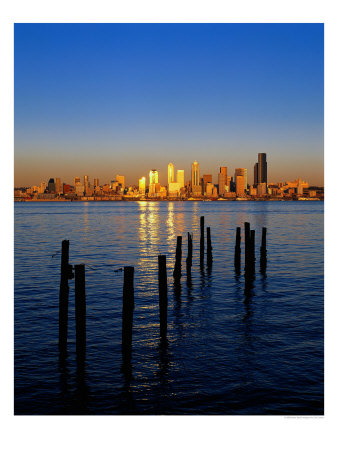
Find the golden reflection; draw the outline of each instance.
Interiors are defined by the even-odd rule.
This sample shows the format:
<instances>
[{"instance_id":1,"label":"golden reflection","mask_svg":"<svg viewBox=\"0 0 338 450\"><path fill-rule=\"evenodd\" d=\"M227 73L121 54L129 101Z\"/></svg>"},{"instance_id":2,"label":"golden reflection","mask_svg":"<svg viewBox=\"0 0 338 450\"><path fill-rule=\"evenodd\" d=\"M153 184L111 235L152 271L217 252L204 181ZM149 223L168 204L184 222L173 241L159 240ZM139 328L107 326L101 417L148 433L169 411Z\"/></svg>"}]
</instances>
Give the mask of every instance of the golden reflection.
<instances>
[{"instance_id":1,"label":"golden reflection","mask_svg":"<svg viewBox=\"0 0 338 450\"><path fill-rule=\"evenodd\" d=\"M148 266L151 258L151 264L154 264L153 258L160 253L159 243L160 243L159 231L160 227L160 223L159 210L160 206L159 202L139 201L139 226L138 231L140 254L140 260L139 264L142 266Z\"/></svg>"}]
</instances>

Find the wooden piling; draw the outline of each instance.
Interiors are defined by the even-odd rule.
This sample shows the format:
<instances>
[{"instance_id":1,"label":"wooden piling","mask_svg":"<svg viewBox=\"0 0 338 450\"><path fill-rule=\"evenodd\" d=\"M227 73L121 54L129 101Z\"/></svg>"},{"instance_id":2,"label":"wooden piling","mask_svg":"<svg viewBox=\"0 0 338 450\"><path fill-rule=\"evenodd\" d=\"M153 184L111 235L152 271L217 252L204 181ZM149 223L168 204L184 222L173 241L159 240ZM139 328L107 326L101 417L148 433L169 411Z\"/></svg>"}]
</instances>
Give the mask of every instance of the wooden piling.
<instances>
[{"instance_id":1,"label":"wooden piling","mask_svg":"<svg viewBox=\"0 0 338 450\"><path fill-rule=\"evenodd\" d=\"M85 264L74 265L75 271L75 308L76 330L76 352L78 357L84 358L85 354L86 344L86 307L85 284Z\"/></svg>"},{"instance_id":2,"label":"wooden piling","mask_svg":"<svg viewBox=\"0 0 338 450\"><path fill-rule=\"evenodd\" d=\"M181 270L182 250L182 236L177 236L176 254L175 259L175 265L173 275L175 279L175 280L179 280L181 277Z\"/></svg>"},{"instance_id":3,"label":"wooden piling","mask_svg":"<svg viewBox=\"0 0 338 450\"><path fill-rule=\"evenodd\" d=\"M200 265L202 266L204 263L204 216L201 216L200 219Z\"/></svg>"},{"instance_id":4,"label":"wooden piling","mask_svg":"<svg viewBox=\"0 0 338 450\"><path fill-rule=\"evenodd\" d=\"M251 230L250 235L250 263L251 271L254 272L255 270L255 230Z\"/></svg>"},{"instance_id":5,"label":"wooden piling","mask_svg":"<svg viewBox=\"0 0 338 450\"><path fill-rule=\"evenodd\" d=\"M234 262L235 268L237 272L240 271L241 257L241 229L242 228L238 227L236 229L236 236L235 253L235 257Z\"/></svg>"},{"instance_id":6,"label":"wooden piling","mask_svg":"<svg viewBox=\"0 0 338 450\"><path fill-rule=\"evenodd\" d=\"M244 223L245 227L245 270L248 272L250 269L250 223L246 222Z\"/></svg>"},{"instance_id":7,"label":"wooden piling","mask_svg":"<svg viewBox=\"0 0 338 450\"><path fill-rule=\"evenodd\" d=\"M212 256L211 236L210 228L211 227L207 227L207 265L210 267L212 264L213 257Z\"/></svg>"},{"instance_id":8,"label":"wooden piling","mask_svg":"<svg viewBox=\"0 0 338 450\"><path fill-rule=\"evenodd\" d=\"M59 296L59 347L60 353L64 355L67 349L68 320L68 306L69 292L68 279L72 276L70 275L69 254L69 240L62 240L61 265L61 274Z\"/></svg>"},{"instance_id":9,"label":"wooden piling","mask_svg":"<svg viewBox=\"0 0 338 450\"><path fill-rule=\"evenodd\" d=\"M125 364L129 364L130 362L132 347L132 330L133 322L134 300L134 267L130 266L125 266L124 269L123 299L122 320L122 347L123 359Z\"/></svg>"},{"instance_id":10,"label":"wooden piling","mask_svg":"<svg viewBox=\"0 0 338 450\"><path fill-rule=\"evenodd\" d=\"M266 242L266 234L267 230L264 226L262 229L262 238L260 250L260 262L261 270L265 271L267 261Z\"/></svg>"},{"instance_id":11,"label":"wooden piling","mask_svg":"<svg viewBox=\"0 0 338 450\"><path fill-rule=\"evenodd\" d=\"M160 334L161 338L165 338L167 333L167 280L166 259L166 255L158 255L158 271L159 293L159 298L160 320Z\"/></svg>"},{"instance_id":12,"label":"wooden piling","mask_svg":"<svg viewBox=\"0 0 338 450\"><path fill-rule=\"evenodd\" d=\"M188 234L188 254L186 260L186 268L187 276L190 277L191 275L192 257L192 233L191 235L188 231L187 236Z\"/></svg>"}]
</instances>

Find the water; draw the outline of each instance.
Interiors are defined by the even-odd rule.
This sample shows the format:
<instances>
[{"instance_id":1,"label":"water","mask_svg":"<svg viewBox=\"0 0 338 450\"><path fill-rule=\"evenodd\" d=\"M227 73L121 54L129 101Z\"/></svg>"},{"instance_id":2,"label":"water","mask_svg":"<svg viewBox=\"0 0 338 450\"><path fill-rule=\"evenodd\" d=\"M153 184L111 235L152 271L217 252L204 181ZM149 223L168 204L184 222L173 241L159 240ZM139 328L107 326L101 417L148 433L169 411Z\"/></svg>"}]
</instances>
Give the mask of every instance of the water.
<instances>
[{"instance_id":1,"label":"water","mask_svg":"<svg viewBox=\"0 0 338 450\"><path fill-rule=\"evenodd\" d=\"M202 414L253 415L276 414L323 415L323 202L160 202L44 203L15 203L15 414ZM70 264L86 263L87 331L86 365L77 364L75 349L74 281L70 280L69 333L67 361L60 361L58 351L58 303L60 271L60 249L62 239L70 239ZM131 378L122 371L121 338L123 273L116 270L126 265L135 266L135 300ZM243 223L248 220L256 231L256 275L249 292L245 292L244 273L236 277L234 269L235 226L242 226L242 267L244 262ZM168 341L160 343L157 272L157 256L160 252L167 255L168 281ZM202 214L211 230L214 263L211 271L199 269L199 219ZM174 289L172 276L177 235L183 235L183 274L179 288ZM262 227L267 227L268 264L265 277L259 271L259 249ZM185 267L188 230L193 232L193 263L191 284L187 283Z\"/></svg>"}]
</instances>

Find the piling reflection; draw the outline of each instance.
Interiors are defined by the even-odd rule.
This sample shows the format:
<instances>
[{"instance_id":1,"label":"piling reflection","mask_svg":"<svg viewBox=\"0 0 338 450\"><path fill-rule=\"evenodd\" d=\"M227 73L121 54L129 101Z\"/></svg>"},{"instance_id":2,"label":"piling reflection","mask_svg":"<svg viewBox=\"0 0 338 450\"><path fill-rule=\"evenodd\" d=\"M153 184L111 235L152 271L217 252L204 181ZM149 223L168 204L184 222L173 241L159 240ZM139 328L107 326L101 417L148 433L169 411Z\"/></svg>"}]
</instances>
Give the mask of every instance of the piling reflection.
<instances>
[{"instance_id":1,"label":"piling reflection","mask_svg":"<svg viewBox=\"0 0 338 450\"><path fill-rule=\"evenodd\" d=\"M87 381L86 368L86 364L83 358L77 358L76 379L75 404L78 414L90 414L89 407L88 408L89 400L89 389Z\"/></svg>"}]
</instances>

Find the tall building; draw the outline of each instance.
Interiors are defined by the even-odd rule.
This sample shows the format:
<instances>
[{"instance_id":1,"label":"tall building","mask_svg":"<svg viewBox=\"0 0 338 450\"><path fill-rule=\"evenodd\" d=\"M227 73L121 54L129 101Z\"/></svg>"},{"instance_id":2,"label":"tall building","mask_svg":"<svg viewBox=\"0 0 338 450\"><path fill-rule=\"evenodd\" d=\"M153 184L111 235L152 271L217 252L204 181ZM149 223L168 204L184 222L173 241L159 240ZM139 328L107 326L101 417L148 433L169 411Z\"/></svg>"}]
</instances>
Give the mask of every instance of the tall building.
<instances>
[{"instance_id":1,"label":"tall building","mask_svg":"<svg viewBox=\"0 0 338 450\"><path fill-rule=\"evenodd\" d=\"M147 178L143 177L139 179L139 193L143 195L145 194L146 184L146 179Z\"/></svg>"},{"instance_id":2,"label":"tall building","mask_svg":"<svg viewBox=\"0 0 338 450\"><path fill-rule=\"evenodd\" d=\"M55 190L55 185L54 178L50 178L48 184L48 192L51 193L55 193L56 189Z\"/></svg>"},{"instance_id":3,"label":"tall building","mask_svg":"<svg viewBox=\"0 0 338 450\"><path fill-rule=\"evenodd\" d=\"M180 188L184 188L185 184L184 175L184 170L177 170L177 174L176 179L177 183L180 185Z\"/></svg>"},{"instance_id":4,"label":"tall building","mask_svg":"<svg viewBox=\"0 0 338 450\"><path fill-rule=\"evenodd\" d=\"M90 185L89 180L89 179L88 175L84 175L84 187L85 195L88 195Z\"/></svg>"},{"instance_id":5,"label":"tall building","mask_svg":"<svg viewBox=\"0 0 338 450\"><path fill-rule=\"evenodd\" d=\"M55 185L55 189L57 194L59 194L63 193L63 186L62 186L60 178L56 178Z\"/></svg>"},{"instance_id":6,"label":"tall building","mask_svg":"<svg viewBox=\"0 0 338 450\"><path fill-rule=\"evenodd\" d=\"M219 195L224 195L225 191L226 191L225 186L226 188L226 175L225 177L224 173L220 172L218 175L218 187L219 185L218 191Z\"/></svg>"},{"instance_id":7,"label":"tall building","mask_svg":"<svg viewBox=\"0 0 338 450\"><path fill-rule=\"evenodd\" d=\"M258 162L256 162L254 166L254 186L257 186L258 182Z\"/></svg>"},{"instance_id":8,"label":"tall building","mask_svg":"<svg viewBox=\"0 0 338 450\"><path fill-rule=\"evenodd\" d=\"M94 178L94 188L100 187L99 186L99 179L98 178Z\"/></svg>"},{"instance_id":9,"label":"tall building","mask_svg":"<svg viewBox=\"0 0 338 450\"><path fill-rule=\"evenodd\" d=\"M206 193L206 188L208 183L212 183L212 175L210 174L204 174L202 180L202 189L203 193Z\"/></svg>"},{"instance_id":10,"label":"tall building","mask_svg":"<svg viewBox=\"0 0 338 450\"><path fill-rule=\"evenodd\" d=\"M125 176L120 175L116 175L116 180L121 186L121 190L124 191L125 187Z\"/></svg>"},{"instance_id":11,"label":"tall building","mask_svg":"<svg viewBox=\"0 0 338 450\"><path fill-rule=\"evenodd\" d=\"M258 156L258 168L257 173L258 171L258 176L257 183L267 183L267 168L266 153L259 153Z\"/></svg>"},{"instance_id":12,"label":"tall building","mask_svg":"<svg viewBox=\"0 0 338 450\"><path fill-rule=\"evenodd\" d=\"M236 168L235 171L235 182L237 185L237 177L239 176L243 176L244 184L244 190L248 189L247 188L247 169L243 168Z\"/></svg>"},{"instance_id":13,"label":"tall building","mask_svg":"<svg viewBox=\"0 0 338 450\"><path fill-rule=\"evenodd\" d=\"M199 176L199 165L197 161L193 161L195 162L192 165L192 170L191 179L192 189L194 186L198 186L200 185Z\"/></svg>"},{"instance_id":14,"label":"tall building","mask_svg":"<svg viewBox=\"0 0 338 450\"><path fill-rule=\"evenodd\" d=\"M237 175L236 180L236 196L240 196L238 197L244 196L245 192L244 193L245 180L243 175Z\"/></svg>"},{"instance_id":15,"label":"tall building","mask_svg":"<svg viewBox=\"0 0 338 450\"><path fill-rule=\"evenodd\" d=\"M149 184L157 184L159 182L158 179L158 171L154 169L152 169L151 171L150 169L149 176Z\"/></svg>"},{"instance_id":16,"label":"tall building","mask_svg":"<svg viewBox=\"0 0 338 450\"><path fill-rule=\"evenodd\" d=\"M81 184L81 180L80 177L74 177L74 188L77 184Z\"/></svg>"},{"instance_id":17,"label":"tall building","mask_svg":"<svg viewBox=\"0 0 338 450\"><path fill-rule=\"evenodd\" d=\"M168 187L170 183L174 183L175 182L174 177L175 179L174 174L174 165L171 163L169 163L168 166Z\"/></svg>"}]
</instances>

